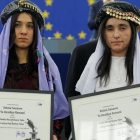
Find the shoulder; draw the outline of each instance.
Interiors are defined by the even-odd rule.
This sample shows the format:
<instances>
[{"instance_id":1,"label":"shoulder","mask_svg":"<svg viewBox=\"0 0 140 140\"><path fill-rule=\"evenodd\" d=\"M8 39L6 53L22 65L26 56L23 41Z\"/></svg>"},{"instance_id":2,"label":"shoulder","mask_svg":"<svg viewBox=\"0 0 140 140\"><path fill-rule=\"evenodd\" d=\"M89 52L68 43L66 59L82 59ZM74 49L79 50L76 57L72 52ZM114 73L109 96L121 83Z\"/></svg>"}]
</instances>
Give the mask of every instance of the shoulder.
<instances>
[{"instance_id":1,"label":"shoulder","mask_svg":"<svg viewBox=\"0 0 140 140\"><path fill-rule=\"evenodd\" d=\"M76 47L73 51L71 58L73 61L78 62L80 61L81 63L81 61L86 63L89 58L90 57L92 53L94 53L96 48L97 40L93 41L87 42Z\"/></svg>"},{"instance_id":2,"label":"shoulder","mask_svg":"<svg viewBox=\"0 0 140 140\"><path fill-rule=\"evenodd\" d=\"M80 45L75 48L74 51L74 52L78 53L83 52L87 53L85 52L94 52L97 44L97 40L93 40L95 41L90 41Z\"/></svg>"}]
</instances>

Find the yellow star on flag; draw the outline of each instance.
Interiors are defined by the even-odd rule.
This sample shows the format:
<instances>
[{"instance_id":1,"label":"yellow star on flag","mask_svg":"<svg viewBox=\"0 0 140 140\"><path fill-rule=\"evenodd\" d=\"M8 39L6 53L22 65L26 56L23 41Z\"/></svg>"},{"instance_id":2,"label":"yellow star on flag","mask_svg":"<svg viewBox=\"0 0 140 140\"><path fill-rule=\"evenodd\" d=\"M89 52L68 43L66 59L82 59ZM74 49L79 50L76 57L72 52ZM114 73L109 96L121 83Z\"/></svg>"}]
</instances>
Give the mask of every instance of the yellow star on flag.
<instances>
[{"instance_id":1,"label":"yellow star on flag","mask_svg":"<svg viewBox=\"0 0 140 140\"><path fill-rule=\"evenodd\" d=\"M47 6L52 6L53 0L45 0Z\"/></svg>"},{"instance_id":2,"label":"yellow star on flag","mask_svg":"<svg viewBox=\"0 0 140 140\"><path fill-rule=\"evenodd\" d=\"M46 9L43 13L43 16L46 18L50 17L49 16L49 12L46 11Z\"/></svg>"},{"instance_id":3,"label":"yellow star on flag","mask_svg":"<svg viewBox=\"0 0 140 140\"><path fill-rule=\"evenodd\" d=\"M93 4L95 1L96 0L88 0L88 4L89 6Z\"/></svg>"},{"instance_id":4,"label":"yellow star on flag","mask_svg":"<svg viewBox=\"0 0 140 140\"><path fill-rule=\"evenodd\" d=\"M61 38L62 34L58 31L54 34L55 38L59 38L57 39Z\"/></svg>"},{"instance_id":5,"label":"yellow star on flag","mask_svg":"<svg viewBox=\"0 0 140 140\"><path fill-rule=\"evenodd\" d=\"M65 38L68 40L73 40L75 38L70 34Z\"/></svg>"},{"instance_id":6,"label":"yellow star on flag","mask_svg":"<svg viewBox=\"0 0 140 140\"><path fill-rule=\"evenodd\" d=\"M86 35L86 33L82 31L80 31L82 32L78 34L80 39L85 39Z\"/></svg>"},{"instance_id":7,"label":"yellow star on flag","mask_svg":"<svg viewBox=\"0 0 140 140\"><path fill-rule=\"evenodd\" d=\"M52 23L51 25L49 21L45 26L46 28L46 30L50 30L51 31L53 26Z\"/></svg>"}]
</instances>

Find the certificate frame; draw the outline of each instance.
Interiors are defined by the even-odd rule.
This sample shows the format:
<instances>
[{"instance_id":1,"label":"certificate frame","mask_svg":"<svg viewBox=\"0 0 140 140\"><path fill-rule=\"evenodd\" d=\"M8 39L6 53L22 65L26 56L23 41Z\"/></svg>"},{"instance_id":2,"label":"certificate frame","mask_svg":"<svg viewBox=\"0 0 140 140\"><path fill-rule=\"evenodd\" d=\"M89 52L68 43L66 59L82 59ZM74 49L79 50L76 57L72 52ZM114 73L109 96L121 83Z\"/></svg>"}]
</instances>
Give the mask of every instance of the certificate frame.
<instances>
[{"instance_id":1,"label":"certificate frame","mask_svg":"<svg viewBox=\"0 0 140 140\"><path fill-rule=\"evenodd\" d=\"M140 96L140 84L136 84L138 85L133 85L125 87L118 88L109 90L103 91L92 93L87 94L83 95L80 95L68 98L70 114L70 118L72 131L72 136L73 140L79 140L78 137L79 133L77 129L76 131L76 123L78 122L76 122L80 116L80 114L78 114L78 106L82 106L82 105L86 106L86 105L98 102L100 102L108 100L112 100L112 99L114 100L119 98L123 98L123 97L136 95ZM140 106L140 101L138 101L138 103ZM139 106L139 111L140 111L140 107Z\"/></svg>"},{"instance_id":2,"label":"certificate frame","mask_svg":"<svg viewBox=\"0 0 140 140\"><path fill-rule=\"evenodd\" d=\"M24 113L25 115L27 111L28 113L28 115L34 114L34 118L35 122L38 122L39 126L39 128L38 128L37 128L36 127L29 115L26 121L25 119L23 124L27 123L26 124L26 128L25 129L30 129L28 130L31 136L32 137L24 137L24 139L26 138L26 140L32 138L34 139L36 136L36 140L46 139L51 140L53 139L53 123L54 105L54 92L52 91L34 90L30 90L12 89L0 89L0 100L9 101L10 103L14 101L21 102L22 102L23 105L26 105L26 102L30 104L27 104L27 105L30 109L31 104L33 103L35 107L38 106L42 108L37 109L42 111L43 113L42 115L40 114L34 109L31 110L31 113L26 109ZM2 104L4 109L6 108L6 109L11 105L13 106L14 104L8 104L7 103L8 107L4 107L4 106L0 101L0 105L2 109ZM43 119L39 120L39 121L36 119L39 114L40 117L41 115ZM41 128L40 130L43 131L40 135L36 133L41 132L38 129ZM34 129L31 129L32 122L34 125ZM16 136L21 134L19 131L17 131ZM35 130L36 128L37 130L37 132L35 131L30 132L31 130ZM0 113L5 112L0 109ZM2 120L0 117L0 125L2 124L1 121ZM8 130L9 132L10 130L7 126ZM37 135L41 136L37 138ZM10 140L10 138L8 139L4 139L6 140ZM16 117L14 116L15 117L14 119L16 120ZM22 137L23 137L23 133L22 132ZM12 108L14 107L10 107L10 109ZM11 119L10 117L9 121ZM14 126L13 129L15 129ZM24 132L22 130L20 131ZM44 115L45 117L42 116ZM2 128L1 126L0 129ZM25 130L22 128L20 129L22 129ZM40 137L42 136L43 138ZM39 116L38 118L40 118ZM23 108L24 110L24 107ZM33 115L32 116L33 118Z\"/></svg>"}]
</instances>

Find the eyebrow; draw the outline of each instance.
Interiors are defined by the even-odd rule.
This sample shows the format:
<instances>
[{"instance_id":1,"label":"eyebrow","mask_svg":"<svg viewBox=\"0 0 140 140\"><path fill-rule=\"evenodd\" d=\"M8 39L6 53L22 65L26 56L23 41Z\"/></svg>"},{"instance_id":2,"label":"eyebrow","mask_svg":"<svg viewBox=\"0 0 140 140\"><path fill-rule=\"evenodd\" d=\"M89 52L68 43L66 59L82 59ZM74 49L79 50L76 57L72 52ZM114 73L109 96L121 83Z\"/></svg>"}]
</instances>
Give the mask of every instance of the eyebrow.
<instances>
[{"instance_id":1,"label":"eyebrow","mask_svg":"<svg viewBox=\"0 0 140 140\"><path fill-rule=\"evenodd\" d=\"M15 22L20 22L21 23L23 21L17 21ZM34 23L32 22L27 22L32 24Z\"/></svg>"},{"instance_id":2,"label":"eyebrow","mask_svg":"<svg viewBox=\"0 0 140 140\"><path fill-rule=\"evenodd\" d=\"M127 27L129 25L125 24L119 24L119 27L123 26ZM113 27L113 25L108 25L106 26L104 27L106 28Z\"/></svg>"}]
</instances>

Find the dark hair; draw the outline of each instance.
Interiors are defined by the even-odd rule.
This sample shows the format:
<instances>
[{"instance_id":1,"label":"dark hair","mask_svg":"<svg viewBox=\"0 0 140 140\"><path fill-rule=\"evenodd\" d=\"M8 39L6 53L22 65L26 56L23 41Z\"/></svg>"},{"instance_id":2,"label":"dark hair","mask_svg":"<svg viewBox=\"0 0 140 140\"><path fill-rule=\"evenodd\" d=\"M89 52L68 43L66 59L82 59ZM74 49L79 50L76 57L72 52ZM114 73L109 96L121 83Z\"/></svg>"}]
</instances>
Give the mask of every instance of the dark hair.
<instances>
[{"instance_id":1,"label":"dark hair","mask_svg":"<svg viewBox=\"0 0 140 140\"><path fill-rule=\"evenodd\" d=\"M4 88L8 88L19 89L19 82L21 82L22 76L21 72L22 70L20 63L19 65L17 54L16 55L14 40L15 42L15 23L18 17L21 13L16 13L12 16L11 23L10 35L9 48L9 55L8 66L7 71L6 78L4 86ZM35 18L30 13L26 13L32 16L32 18L34 26L34 32L33 41L31 45L30 44L29 49L26 67L27 72L30 76L32 80L32 83L35 89L38 89L38 73L37 58L37 54L36 47L37 49L38 27L37 22Z\"/></svg>"},{"instance_id":2,"label":"dark hair","mask_svg":"<svg viewBox=\"0 0 140 140\"><path fill-rule=\"evenodd\" d=\"M99 31L98 38L100 34L101 40L102 41L104 48L105 46L105 50L102 57L99 62L100 62L99 66L98 67L98 76L96 77L100 77L100 87L105 81L104 86L106 86L108 84L110 75L111 61L111 51L107 44L104 36L105 34L105 27L106 23L110 17L106 17L102 22L99 28ZM132 33L130 41L126 55L125 64L126 69L127 71L126 80L128 81L128 85L131 85L133 82L133 62L135 49L136 33L137 35L136 27L133 23L129 22L130 26L132 31L131 31ZM103 80L104 77L104 82Z\"/></svg>"}]
</instances>

